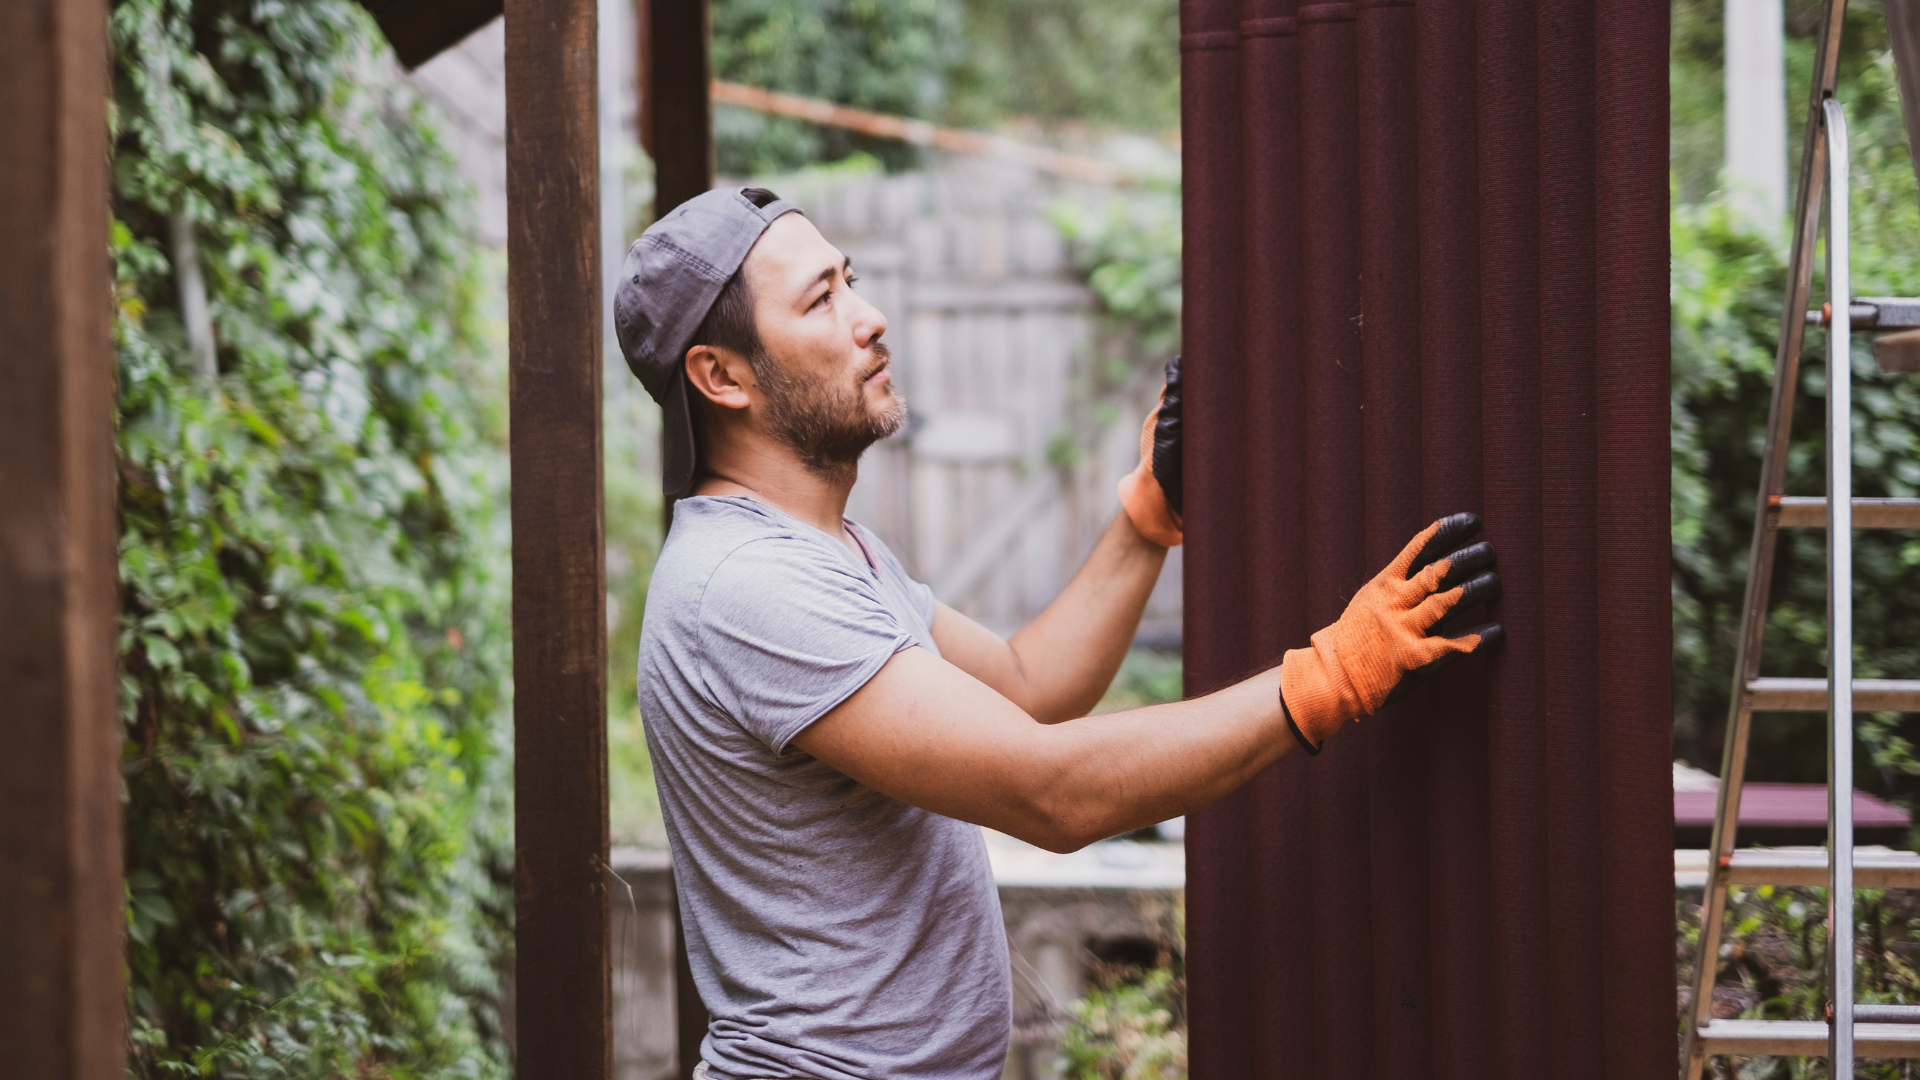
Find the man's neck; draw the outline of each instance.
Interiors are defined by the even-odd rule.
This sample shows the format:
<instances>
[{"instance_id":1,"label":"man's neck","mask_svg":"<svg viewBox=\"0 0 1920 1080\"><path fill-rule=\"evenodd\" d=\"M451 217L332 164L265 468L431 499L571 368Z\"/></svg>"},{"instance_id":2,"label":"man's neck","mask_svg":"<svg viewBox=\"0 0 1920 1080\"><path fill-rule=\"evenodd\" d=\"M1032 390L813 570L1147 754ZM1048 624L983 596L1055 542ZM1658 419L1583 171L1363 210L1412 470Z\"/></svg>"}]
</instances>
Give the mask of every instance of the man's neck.
<instances>
[{"instance_id":1,"label":"man's neck","mask_svg":"<svg viewBox=\"0 0 1920 1080\"><path fill-rule=\"evenodd\" d=\"M715 441L723 444L708 448L700 477L693 490L693 495L731 495L749 497L772 506L849 544L842 522L849 493L857 477L857 467L849 469L844 477L825 476L807 467L789 447L755 432L746 437Z\"/></svg>"}]
</instances>

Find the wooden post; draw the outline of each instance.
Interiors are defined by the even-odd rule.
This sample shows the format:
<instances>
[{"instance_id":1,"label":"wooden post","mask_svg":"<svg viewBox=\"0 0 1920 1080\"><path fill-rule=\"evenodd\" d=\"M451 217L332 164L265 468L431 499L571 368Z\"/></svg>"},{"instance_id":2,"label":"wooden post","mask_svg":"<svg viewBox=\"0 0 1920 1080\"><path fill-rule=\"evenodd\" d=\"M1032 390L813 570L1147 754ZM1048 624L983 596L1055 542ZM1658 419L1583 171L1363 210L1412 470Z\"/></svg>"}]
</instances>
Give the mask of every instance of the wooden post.
<instances>
[{"instance_id":1,"label":"wooden post","mask_svg":"<svg viewBox=\"0 0 1920 1080\"><path fill-rule=\"evenodd\" d=\"M511 498L515 704L516 947L517 1071L522 1080L608 1080L611 1074L606 721L606 638L604 573L600 257L598 192L597 21L595 0L507 0L506 13Z\"/></svg>"},{"instance_id":2,"label":"wooden post","mask_svg":"<svg viewBox=\"0 0 1920 1080\"><path fill-rule=\"evenodd\" d=\"M708 0L654 0L646 3L640 22L642 142L655 167L655 218L712 187L715 167L711 101L710 17Z\"/></svg>"},{"instance_id":3,"label":"wooden post","mask_svg":"<svg viewBox=\"0 0 1920 1080\"><path fill-rule=\"evenodd\" d=\"M0 107L9 119L0 138L0 577L0 733L0 1002L0 1072L27 1080L120 1080L125 1067L118 691L116 652L117 584L108 225L106 15L103 0L13 0L0 6Z\"/></svg>"},{"instance_id":4,"label":"wooden post","mask_svg":"<svg viewBox=\"0 0 1920 1080\"><path fill-rule=\"evenodd\" d=\"M642 146L655 165L654 219L713 187L716 156L712 128L710 13L709 0L639 0L640 120ZM676 496L663 502L663 535L670 530ZM690 985L678 988L682 1000L698 1000Z\"/></svg>"},{"instance_id":5,"label":"wooden post","mask_svg":"<svg viewBox=\"0 0 1920 1080\"><path fill-rule=\"evenodd\" d=\"M655 168L654 218L713 187L715 166L711 98L710 8L708 0L639 0L640 139ZM676 902L675 915L676 947L675 983L677 1053L680 1080L690 1080L700 1060L699 1048L710 1019L691 979L684 934ZM671 528L673 499L663 504L663 534Z\"/></svg>"}]
</instances>

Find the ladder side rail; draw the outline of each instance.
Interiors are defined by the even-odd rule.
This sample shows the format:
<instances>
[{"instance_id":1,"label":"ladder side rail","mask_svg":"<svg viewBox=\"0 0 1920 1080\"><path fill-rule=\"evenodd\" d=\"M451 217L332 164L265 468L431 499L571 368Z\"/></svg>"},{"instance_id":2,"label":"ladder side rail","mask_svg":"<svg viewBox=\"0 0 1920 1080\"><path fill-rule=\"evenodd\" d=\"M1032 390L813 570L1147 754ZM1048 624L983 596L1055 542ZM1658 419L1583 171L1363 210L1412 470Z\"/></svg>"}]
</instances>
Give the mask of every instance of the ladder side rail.
<instances>
[{"instance_id":1,"label":"ladder side rail","mask_svg":"<svg viewBox=\"0 0 1920 1080\"><path fill-rule=\"evenodd\" d=\"M1805 328L1803 313L1811 290L1813 263L1819 227L1819 211L1828 159L1823 118L1824 104L1836 83L1841 26L1846 0L1830 0L1827 18L1822 26L1819 54L1822 62L1815 79L1803 147L1786 301L1782 315L1760 489L1756 500L1749 568L1716 813L1712 874L1722 875L1735 843L1740 790L1743 786L1749 716L1746 684L1758 677L1777 530L1770 527L1769 512L1773 497L1782 495L1789 450L1791 422Z\"/></svg>"},{"instance_id":2,"label":"ladder side rail","mask_svg":"<svg viewBox=\"0 0 1920 1080\"><path fill-rule=\"evenodd\" d=\"M1910 148L1920 149L1920 0L1884 0L1884 14L1888 26L1891 49L1895 62L1897 84L1901 100L1903 120ZM1912 161L1916 177L1920 180L1920 154L1915 154Z\"/></svg>"},{"instance_id":3,"label":"ladder side rail","mask_svg":"<svg viewBox=\"0 0 1920 1080\"><path fill-rule=\"evenodd\" d=\"M1830 870L1829 901L1829 961L1830 987L1829 1074L1832 1080L1854 1080L1854 887L1852 797L1852 543L1849 276L1849 204L1847 127L1842 104L1830 97L1822 103L1828 143L1828 287L1833 310L1827 349L1828 642L1829 732L1828 781Z\"/></svg>"},{"instance_id":4,"label":"ladder side rail","mask_svg":"<svg viewBox=\"0 0 1920 1080\"><path fill-rule=\"evenodd\" d=\"M1736 837L1751 715L1745 686L1758 675L1776 536L1767 517L1772 497L1783 494L1793 403L1799 368L1826 160L1822 106L1835 87L1846 0L1828 0L1819 38L1801 154L1789 271L1782 313L1762 473L1755 508L1754 528L1718 795L1708 880L1705 888L1684 1074L1687 1080L1700 1080L1706 1053L1697 1031L1710 1019L1726 905L1727 878Z\"/></svg>"}]
</instances>

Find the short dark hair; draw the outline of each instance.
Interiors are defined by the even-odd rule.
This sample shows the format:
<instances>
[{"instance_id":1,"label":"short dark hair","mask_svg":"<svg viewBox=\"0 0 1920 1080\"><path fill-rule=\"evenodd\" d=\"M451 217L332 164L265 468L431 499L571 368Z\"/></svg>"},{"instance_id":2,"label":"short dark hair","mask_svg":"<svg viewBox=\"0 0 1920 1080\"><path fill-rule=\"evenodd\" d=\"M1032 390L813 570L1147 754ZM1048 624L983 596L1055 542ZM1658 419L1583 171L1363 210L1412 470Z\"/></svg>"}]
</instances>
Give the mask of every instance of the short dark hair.
<instances>
[{"instance_id":1,"label":"short dark hair","mask_svg":"<svg viewBox=\"0 0 1920 1080\"><path fill-rule=\"evenodd\" d=\"M746 358L757 370L764 348L755 323L751 294L745 281L743 268L735 272L725 285L695 333L689 347L703 345L730 350Z\"/></svg>"},{"instance_id":2,"label":"short dark hair","mask_svg":"<svg viewBox=\"0 0 1920 1080\"><path fill-rule=\"evenodd\" d=\"M724 285L687 347L702 345L726 349L744 357L757 377L762 377L770 360L758 331L754 315L752 297L744 276L744 261ZM701 473L699 448L704 447L706 436L706 415L711 406L702 394L688 386L689 412L696 443L695 474ZM770 190L748 187L741 192L755 206L764 207L778 198Z\"/></svg>"},{"instance_id":3,"label":"short dark hair","mask_svg":"<svg viewBox=\"0 0 1920 1080\"><path fill-rule=\"evenodd\" d=\"M726 349L745 357L751 370L759 377L764 372L769 359L755 323L751 294L745 281L744 269L733 273L695 333L688 349L700 345ZM689 408L689 417L695 444L694 476L703 475L709 413L715 407L703 395L689 385L686 390Z\"/></svg>"},{"instance_id":4,"label":"short dark hair","mask_svg":"<svg viewBox=\"0 0 1920 1080\"><path fill-rule=\"evenodd\" d=\"M766 354L754 320L752 299L745 281L743 265L733 273L712 305L688 346L705 345L727 349L745 357L757 375ZM763 208L778 199L777 195L767 189L750 187L741 189L741 194L757 207Z\"/></svg>"}]
</instances>

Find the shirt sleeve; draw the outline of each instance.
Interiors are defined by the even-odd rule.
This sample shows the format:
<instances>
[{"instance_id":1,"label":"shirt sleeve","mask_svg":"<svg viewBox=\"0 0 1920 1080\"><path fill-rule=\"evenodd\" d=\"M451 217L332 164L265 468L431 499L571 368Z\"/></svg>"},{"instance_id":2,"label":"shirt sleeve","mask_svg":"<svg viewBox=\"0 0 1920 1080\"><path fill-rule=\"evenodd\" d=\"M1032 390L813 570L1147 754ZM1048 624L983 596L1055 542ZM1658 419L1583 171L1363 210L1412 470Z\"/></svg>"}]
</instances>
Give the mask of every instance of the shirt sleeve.
<instances>
[{"instance_id":1,"label":"shirt sleeve","mask_svg":"<svg viewBox=\"0 0 1920 1080\"><path fill-rule=\"evenodd\" d=\"M937 613L937 600L929 586L914 579L907 572L897 557L885 543L863 526L854 526L859 532L859 536L868 546L874 555L903 586L908 598L919 614L930 635Z\"/></svg>"},{"instance_id":2,"label":"shirt sleeve","mask_svg":"<svg viewBox=\"0 0 1920 1080\"><path fill-rule=\"evenodd\" d=\"M908 579L910 587L923 614L923 618L930 632L937 615L937 602L929 585Z\"/></svg>"},{"instance_id":3,"label":"shirt sleeve","mask_svg":"<svg viewBox=\"0 0 1920 1080\"><path fill-rule=\"evenodd\" d=\"M914 643L913 636L886 607L871 582L833 552L802 539L774 537L745 543L720 563L707 584L701 603L702 678L713 702L776 753L782 753L795 735L857 691L898 651Z\"/></svg>"}]
</instances>

